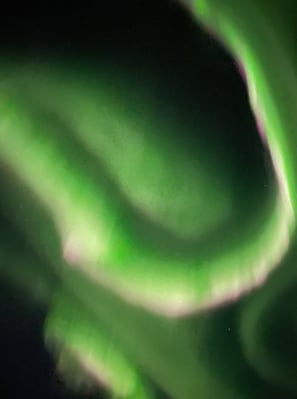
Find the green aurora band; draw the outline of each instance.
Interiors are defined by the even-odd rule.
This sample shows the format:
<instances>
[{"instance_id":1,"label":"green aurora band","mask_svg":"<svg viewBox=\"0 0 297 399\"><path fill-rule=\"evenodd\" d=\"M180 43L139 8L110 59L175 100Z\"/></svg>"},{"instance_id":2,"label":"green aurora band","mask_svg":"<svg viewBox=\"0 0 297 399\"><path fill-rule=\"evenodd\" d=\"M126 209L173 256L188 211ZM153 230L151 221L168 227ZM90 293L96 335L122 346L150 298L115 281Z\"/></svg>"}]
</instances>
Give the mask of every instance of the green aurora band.
<instances>
[{"instance_id":1,"label":"green aurora band","mask_svg":"<svg viewBox=\"0 0 297 399\"><path fill-rule=\"evenodd\" d=\"M158 131L193 129L177 112L164 122L154 101L149 76L138 88L129 72L116 73L107 62L98 69L55 59L49 61L15 57L1 62L0 129L0 177L6 194L1 200L1 207L20 231L18 254L14 250L15 230L1 232L0 261L2 277L16 284L49 309L45 330L46 343L56 354L60 368L73 386L87 383L104 386L116 399L151 399L157 396L156 385L174 399L243 399L271 397L275 389L283 389L288 397L297 395L297 272L294 267L296 258L297 166L297 120L295 106L297 95L297 61L291 48L293 39L282 18L284 11L281 1L193 0L185 3L200 25L219 39L241 66L245 76L252 109L264 135L271 162L270 171L262 173L268 187L251 207L244 223L238 223L232 212L234 201L242 200L233 190L235 179L223 147L209 152L211 144L197 133L198 157L188 160L188 153L179 140Z\"/></svg>"}]
</instances>

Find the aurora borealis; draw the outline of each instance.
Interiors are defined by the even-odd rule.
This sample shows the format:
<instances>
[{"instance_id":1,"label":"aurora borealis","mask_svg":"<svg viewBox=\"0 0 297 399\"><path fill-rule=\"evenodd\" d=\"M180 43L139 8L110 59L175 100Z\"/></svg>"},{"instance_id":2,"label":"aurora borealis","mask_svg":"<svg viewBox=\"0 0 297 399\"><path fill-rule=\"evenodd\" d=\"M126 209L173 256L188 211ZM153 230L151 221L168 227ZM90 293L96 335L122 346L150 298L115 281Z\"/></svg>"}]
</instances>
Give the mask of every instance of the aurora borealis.
<instances>
[{"instance_id":1,"label":"aurora borealis","mask_svg":"<svg viewBox=\"0 0 297 399\"><path fill-rule=\"evenodd\" d=\"M103 387L114 399L149 399L166 397L176 399L240 399L282 397L293 398L297 396L296 251L296 119L295 112L297 77L294 19L285 17L296 9L293 2L217 0L182 1L183 5L164 1L163 5L146 1L146 8L174 15L162 31L150 38L151 25L141 28L144 11L127 1L125 18L129 18L129 6L138 20L140 50L133 46L133 33L120 45L122 27L112 25L105 29L115 35L92 49L88 57L82 44L70 52L48 50L44 44L21 51L2 49L0 71L0 130L1 232L0 261L1 278L46 311L44 341L71 390L86 386L99 395ZM233 61L232 70L223 63Z\"/></svg>"}]
</instances>

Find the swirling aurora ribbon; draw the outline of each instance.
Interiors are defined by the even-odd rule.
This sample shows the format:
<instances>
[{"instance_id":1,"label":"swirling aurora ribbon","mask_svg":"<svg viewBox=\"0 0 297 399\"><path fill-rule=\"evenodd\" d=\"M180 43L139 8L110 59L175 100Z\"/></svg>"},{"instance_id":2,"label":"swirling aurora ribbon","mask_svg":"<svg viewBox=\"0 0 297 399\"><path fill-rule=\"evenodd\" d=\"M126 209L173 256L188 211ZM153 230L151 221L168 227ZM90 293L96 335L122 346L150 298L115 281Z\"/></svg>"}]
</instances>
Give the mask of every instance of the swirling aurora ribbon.
<instances>
[{"instance_id":1,"label":"swirling aurora ribbon","mask_svg":"<svg viewBox=\"0 0 297 399\"><path fill-rule=\"evenodd\" d=\"M182 130L184 122L175 116L164 124L156 119L149 82L131 92L131 75L119 76L107 65L98 70L55 60L8 59L1 64L0 138L1 180L6 195L1 200L2 208L34 248L34 255L22 243L17 254L12 244L15 231L6 230L1 240L1 270L4 277L18 281L38 300L50 307L45 329L46 340L58 353L60 366L72 380L91 379L94 384L104 384L115 398L150 399L156 395L152 385L156 384L171 397L178 399L215 398L241 399L272 397L269 383L297 395L296 285L295 258L295 219L297 203L295 109L297 70L289 34L281 20L282 5L230 0L198 0L186 2L199 23L218 37L238 61L246 79L251 105L271 158L271 172L265 176L268 188L244 223L238 224L232 216L234 182L223 150L209 151L211 144L197 133L198 159L188 160L188 152L180 142L165 132ZM261 287L245 299L239 299L242 293ZM216 307L236 299L232 307ZM221 366L220 357L226 357L226 367ZM286 345L289 338L292 347L288 353ZM268 277L279 263L279 268Z\"/></svg>"}]
</instances>

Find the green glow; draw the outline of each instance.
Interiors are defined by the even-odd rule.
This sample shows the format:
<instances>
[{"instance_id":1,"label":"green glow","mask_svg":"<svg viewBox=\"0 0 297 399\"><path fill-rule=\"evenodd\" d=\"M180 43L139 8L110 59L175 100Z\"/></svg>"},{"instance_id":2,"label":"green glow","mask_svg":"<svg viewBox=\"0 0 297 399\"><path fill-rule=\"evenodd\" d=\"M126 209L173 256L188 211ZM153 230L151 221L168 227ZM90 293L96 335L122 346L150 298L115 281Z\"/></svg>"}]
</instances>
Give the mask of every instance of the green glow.
<instances>
[{"instance_id":1,"label":"green glow","mask_svg":"<svg viewBox=\"0 0 297 399\"><path fill-rule=\"evenodd\" d=\"M39 61L23 58L2 62L0 73L5 76L0 85L0 177L5 187L5 198L1 199L1 206L29 243L17 255L9 244L9 234L1 236L0 269L3 278L13 281L36 301L47 304L50 309L45 328L46 342L54 348L63 372L74 386L86 378L93 385L103 385L117 399L153 399L155 384L175 399L219 398L244 399L269 397L268 381L296 394L297 361L289 362L280 349L275 351L262 322L279 332L274 312L282 298L296 285L295 258L295 223L297 208L297 167L295 154L296 140L297 66L287 49L285 29L267 4L259 5L257 1L241 2L234 0L196 0L188 3L201 26L214 32L245 70L250 104L256 118L262 121L274 173L264 175L268 188L254 208L238 205L247 200L234 192L234 165L228 161L228 140L215 147L207 135L214 127L198 109L193 119L166 95L165 91L157 89L148 70L136 79L124 68L120 72L107 63L96 70L89 65L73 66L66 60ZM219 345L224 332L215 330L222 319L236 324L233 346L240 345L240 354ZM227 368L217 366L213 347L226 357ZM230 308L216 309L223 303L233 303L254 288L260 288ZM187 147L180 136L189 137L195 125L195 143ZM291 302L283 310L296 322L296 310ZM250 198L259 194L249 186ZM228 128L222 127L224 135L228 136Z\"/></svg>"},{"instance_id":2,"label":"green glow","mask_svg":"<svg viewBox=\"0 0 297 399\"><path fill-rule=\"evenodd\" d=\"M230 196L232 181L228 181L228 170L222 169L223 161L217 168L213 178L209 169L204 177L199 171L199 164L193 161L193 167L186 158L177 160L178 152L182 153L182 146L174 147L171 142L148 133L152 105L144 97L142 107L149 114L141 113L142 122L130 118L127 109L122 115L116 110L120 107L105 95L104 99L112 116L101 115L92 105L100 108L102 100L89 91L86 79L79 75L63 80L64 74L53 79L49 73L43 80L41 66L31 66L28 71L41 79L41 84L29 80L26 84L11 71L13 84L17 84L17 78L21 81L18 91L22 88L33 105L41 104L51 112L70 121L70 131L78 137L105 167L118 172L114 179L120 186L129 184L120 208L117 187L112 189L104 179L97 176L75 157L75 146L72 153L65 153L64 146L72 143L54 139L62 135L59 127L39 113L18 102L13 93L7 96L5 112L6 118L2 121L3 133L0 138L2 156L30 187L41 203L53 217L62 250L67 261L82 269L89 277L114 290L133 303L139 303L156 311L169 314L182 314L235 298L241 292L259 284L274 265L287 247L292 215L281 193L264 202L254 220L247 220L242 226L241 236L234 246L234 238L224 234L214 248L221 255L213 256L214 250L207 252L199 244L201 232L195 238L197 245L190 251L181 255L173 250L165 255L162 247L153 250L150 242L139 237L138 228L143 235L146 229L145 221L151 214L145 211L146 201L138 192L147 192L149 203L153 203L150 193L157 196L168 182L169 187L168 196L183 202L186 210L191 212L197 202L197 216L193 213L192 220L200 220L201 212L206 221L200 221L206 237L211 233L210 225L216 222L220 226L225 224L230 231L233 227L231 210L234 201ZM121 140L134 144L133 148L141 146L137 132L129 126L132 122L142 127L141 134L146 141L144 156L136 151L139 161L122 150ZM132 194L132 187L143 205L142 220L135 211L135 198ZM186 219L183 214L176 215L172 212L166 218L183 227L182 220ZM109 137L96 132L97 126L117 134L110 143ZM203 134L200 143L203 153L211 154L203 140ZM206 163L212 165L211 160L198 157L203 169ZM172 207L166 195L162 197L166 209ZM207 207L197 200L202 191ZM163 158L169 161L165 171L160 163ZM131 172L134 168L140 174L130 180ZM13 92L6 78L4 90ZM260 238L252 243L249 238L252 233ZM180 191L181 182L186 185L186 192ZM48 91L50 95L45 100L41 93ZM195 190L192 200L187 190ZM76 88L79 81L83 82L83 87ZM119 84L113 83L121 95ZM123 125L127 134L123 140ZM178 199L173 192L183 195ZM154 147L150 142L158 139ZM182 176L186 176L189 181L183 181ZM50 179L42 179L49 173ZM137 226L134 232L130 224ZM62 80L64 85L56 87ZM22 70L26 79L25 66ZM128 216L133 223L127 223ZM178 127L176 120L173 126ZM161 116L159 124L163 124Z\"/></svg>"}]
</instances>

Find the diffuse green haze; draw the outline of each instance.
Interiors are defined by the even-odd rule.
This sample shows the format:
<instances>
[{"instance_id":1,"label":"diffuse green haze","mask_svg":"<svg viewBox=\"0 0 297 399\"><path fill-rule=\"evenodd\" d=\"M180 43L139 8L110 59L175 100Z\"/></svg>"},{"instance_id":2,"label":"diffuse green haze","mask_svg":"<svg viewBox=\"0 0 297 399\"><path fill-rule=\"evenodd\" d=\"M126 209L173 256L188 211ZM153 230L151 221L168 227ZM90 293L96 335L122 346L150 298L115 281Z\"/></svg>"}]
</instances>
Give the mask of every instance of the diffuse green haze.
<instances>
[{"instance_id":1,"label":"diffuse green haze","mask_svg":"<svg viewBox=\"0 0 297 399\"><path fill-rule=\"evenodd\" d=\"M0 264L3 277L15 281L37 300L50 306L45 329L46 342L56 350L60 366L75 386L85 379L106 387L116 399L152 399L155 395L154 384L175 399L217 398L242 399L270 397L274 384L297 395L296 379L297 357L283 355L288 348L278 342L286 337L278 328L278 315L285 310L287 317L282 320L283 329L292 333L292 352L296 354L296 312L294 305L296 274L294 270L294 236L296 204L295 117L294 109L296 80L295 64L285 44L284 26L280 25L278 37L274 12L270 14L268 5L259 6L255 0L247 4L234 1L205 0L190 3L193 13L204 26L214 31L244 68L252 107L264 130L271 159L271 170L266 173L264 156L255 160L251 154L246 165L237 156L239 139L230 126L216 126L206 118L197 103L197 116L181 110L166 94L166 85L159 91L148 71L136 80L127 70L116 68L107 63L96 69L84 64L72 65L66 60L53 59L43 61L25 58L7 59L1 66L0 138L1 182L5 189L1 204L12 224L17 225L30 244L16 255L8 231L1 239ZM253 190L252 180L238 183L236 167L256 171L252 179L264 181L265 191ZM252 295L232 306L217 309L222 302L233 302L245 292L257 286L262 287ZM290 248L282 266L264 283L270 273L285 255ZM221 129L226 141L211 133L215 129ZM187 146L185 137L193 141ZM254 132L241 131L248 136Z\"/></svg>"}]
</instances>

